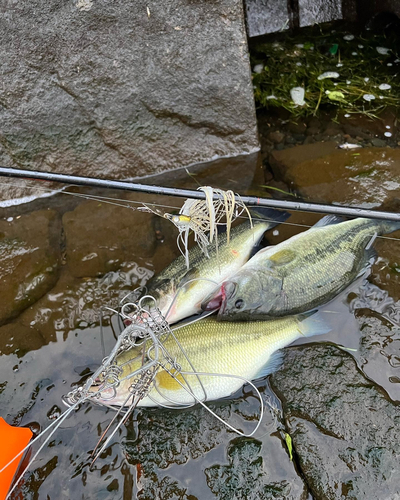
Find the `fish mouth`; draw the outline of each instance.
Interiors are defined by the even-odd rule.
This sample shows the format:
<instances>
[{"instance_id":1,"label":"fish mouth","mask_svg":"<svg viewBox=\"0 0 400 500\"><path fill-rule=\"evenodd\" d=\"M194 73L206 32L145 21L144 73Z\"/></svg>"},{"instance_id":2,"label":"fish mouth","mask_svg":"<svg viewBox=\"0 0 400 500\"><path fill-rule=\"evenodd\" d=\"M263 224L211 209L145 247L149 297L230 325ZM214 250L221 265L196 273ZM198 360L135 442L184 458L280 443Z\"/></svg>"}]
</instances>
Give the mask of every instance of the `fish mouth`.
<instances>
[{"instance_id":1,"label":"fish mouth","mask_svg":"<svg viewBox=\"0 0 400 500\"><path fill-rule=\"evenodd\" d=\"M225 281L227 282L223 282L219 289L211 294L202 302L201 307L203 311L214 311L219 309L219 314L223 313L226 307L228 300L234 295L236 288L236 283L229 281Z\"/></svg>"}]
</instances>

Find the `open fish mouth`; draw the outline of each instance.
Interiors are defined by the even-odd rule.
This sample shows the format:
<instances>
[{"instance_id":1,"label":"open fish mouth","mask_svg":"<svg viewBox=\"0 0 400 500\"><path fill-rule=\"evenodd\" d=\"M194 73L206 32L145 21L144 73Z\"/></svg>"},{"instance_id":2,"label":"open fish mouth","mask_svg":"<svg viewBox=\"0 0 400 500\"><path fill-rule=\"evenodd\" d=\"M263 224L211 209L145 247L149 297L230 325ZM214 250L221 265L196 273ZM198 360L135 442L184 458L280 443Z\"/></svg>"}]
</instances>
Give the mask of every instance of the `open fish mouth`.
<instances>
[{"instance_id":1,"label":"open fish mouth","mask_svg":"<svg viewBox=\"0 0 400 500\"><path fill-rule=\"evenodd\" d=\"M202 302L201 307L203 311L212 311L219 310L219 313L223 313L226 307L228 300L234 295L236 288L236 284L231 281L226 281L222 283L219 289L211 294Z\"/></svg>"}]
</instances>

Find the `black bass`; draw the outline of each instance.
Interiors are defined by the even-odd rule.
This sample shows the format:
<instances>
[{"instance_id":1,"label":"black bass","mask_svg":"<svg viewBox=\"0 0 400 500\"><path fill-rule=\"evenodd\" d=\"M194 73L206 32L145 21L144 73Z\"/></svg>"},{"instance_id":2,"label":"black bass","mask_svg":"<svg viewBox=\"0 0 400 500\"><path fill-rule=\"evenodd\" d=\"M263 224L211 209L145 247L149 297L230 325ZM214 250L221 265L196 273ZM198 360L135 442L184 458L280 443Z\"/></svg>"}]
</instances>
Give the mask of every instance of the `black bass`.
<instances>
[{"instance_id":1,"label":"black bass","mask_svg":"<svg viewBox=\"0 0 400 500\"><path fill-rule=\"evenodd\" d=\"M360 218L343 222L336 217L326 216L308 231L299 234L275 246L261 250L251 259L233 276L220 287L219 291L206 299L202 309L214 309L220 305L219 320L264 318L294 314L310 310L330 300L354 281L368 266L375 253L371 245L376 236L388 233L400 228L400 223Z\"/></svg>"},{"instance_id":2,"label":"black bass","mask_svg":"<svg viewBox=\"0 0 400 500\"><path fill-rule=\"evenodd\" d=\"M174 333L185 354L181 350L172 335L169 335L163 344L170 357L180 368L179 373L161 356L160 361L167 369L159 367L148 393L137 405L151 407L164 405L171 406L189 405L197 402L190 392L201 401L215 400L231 395L244 385L245 379L250 381L271 374L279 365L281 354L278 350L288 345L300 337L328 332L326 325L313 316L300 315L268 321L221 323L213 318L207 318L176 329ZM122 353L116 359L116 363L121 369L119 376L120 382L111 398L104 399L104 404L120 406L126 404L132 382L136 378L125 378L141 368L143 358L145 362L154 357L155 351L148 344L144 347L137 347ZM91 388L91 392L97 392L96 384ZM103 403L102 398L96 398L96 402ZM197 376L194 372L202 374Z\"/></svg>"},{"instance_id":3,"label":"black bass","mask_svg":"<svg viewBox=\"0 0 400 500\"><path fill-rule=\"evenodd\" d=\"M158 275L152 278L146 286L146 294L151 295L156 299L157 305L168 322L172 324L201 311L201 303L216 287L238 271L249 258L254 246L258 245L265 232L288 218L289 213L272 209L252 211L253 228L248 220L231 230L230 239L228 244L226 232L218 235L218 252L214 243L208 247L209 259L205 256L197 245L190 249L189 254L190 269L187 268L184 256L179 256Z\"/></svg>"}]
</instances>

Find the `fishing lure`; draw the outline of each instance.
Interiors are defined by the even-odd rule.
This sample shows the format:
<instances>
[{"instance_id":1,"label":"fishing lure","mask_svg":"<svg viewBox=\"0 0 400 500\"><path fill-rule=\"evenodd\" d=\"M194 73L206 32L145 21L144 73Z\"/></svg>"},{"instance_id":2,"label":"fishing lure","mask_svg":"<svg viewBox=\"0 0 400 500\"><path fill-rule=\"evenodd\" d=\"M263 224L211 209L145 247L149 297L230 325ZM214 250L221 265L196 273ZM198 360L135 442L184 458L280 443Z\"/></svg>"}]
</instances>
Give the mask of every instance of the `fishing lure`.
<instances>
[{"instance_id":1,"label":"fishing lure","mask_svg":"<svg viewBox=\"0 0 400 500\"><path fill-rule=\"evenodd\" d=\"M217 240L218 236L218 225L226 225L227 239L229 244L230 233L232 222L244 212L246 213L250 221L252 220L249 210L241 199L239 195L235 195L231 190L225 191L207 186L197 188L205 193L205 199L187 199L177 215L166 213L162 213L160 210L145 204L139 210L149 211L170 220L177 228L179 232L177 240L178 247L180 251L185 258L187 267L189 268L188 241L191 230L194 234L194 238L203 253L208 257L208 247L215 239L217 250L218 246Z\"/></svg>"}]
</instances>

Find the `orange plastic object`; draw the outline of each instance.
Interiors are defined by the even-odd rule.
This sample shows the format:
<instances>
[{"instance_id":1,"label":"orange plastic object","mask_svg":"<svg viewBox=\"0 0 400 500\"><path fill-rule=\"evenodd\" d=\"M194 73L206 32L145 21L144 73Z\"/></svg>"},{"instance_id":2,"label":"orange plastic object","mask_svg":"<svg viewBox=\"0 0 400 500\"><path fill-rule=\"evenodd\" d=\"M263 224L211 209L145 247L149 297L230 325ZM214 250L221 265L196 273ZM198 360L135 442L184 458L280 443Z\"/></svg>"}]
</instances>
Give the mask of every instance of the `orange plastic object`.
<instances>
[{"instance_id":1,"label":"orange plastic object","mask_svg":"<svg viewBox=\"0 0 400 500\"><path fill-rule=\"evenodd\" d=\"M0 470L16 456L20 452L27 446L32 436L32 431L28 428L18 427L14 427L8 424L4 419L0 417ZM0 500L4 500L5 499L13 481L14 476L23 454L16 459L2 472L0 472Z\"/></svg>"}]
</instances>

